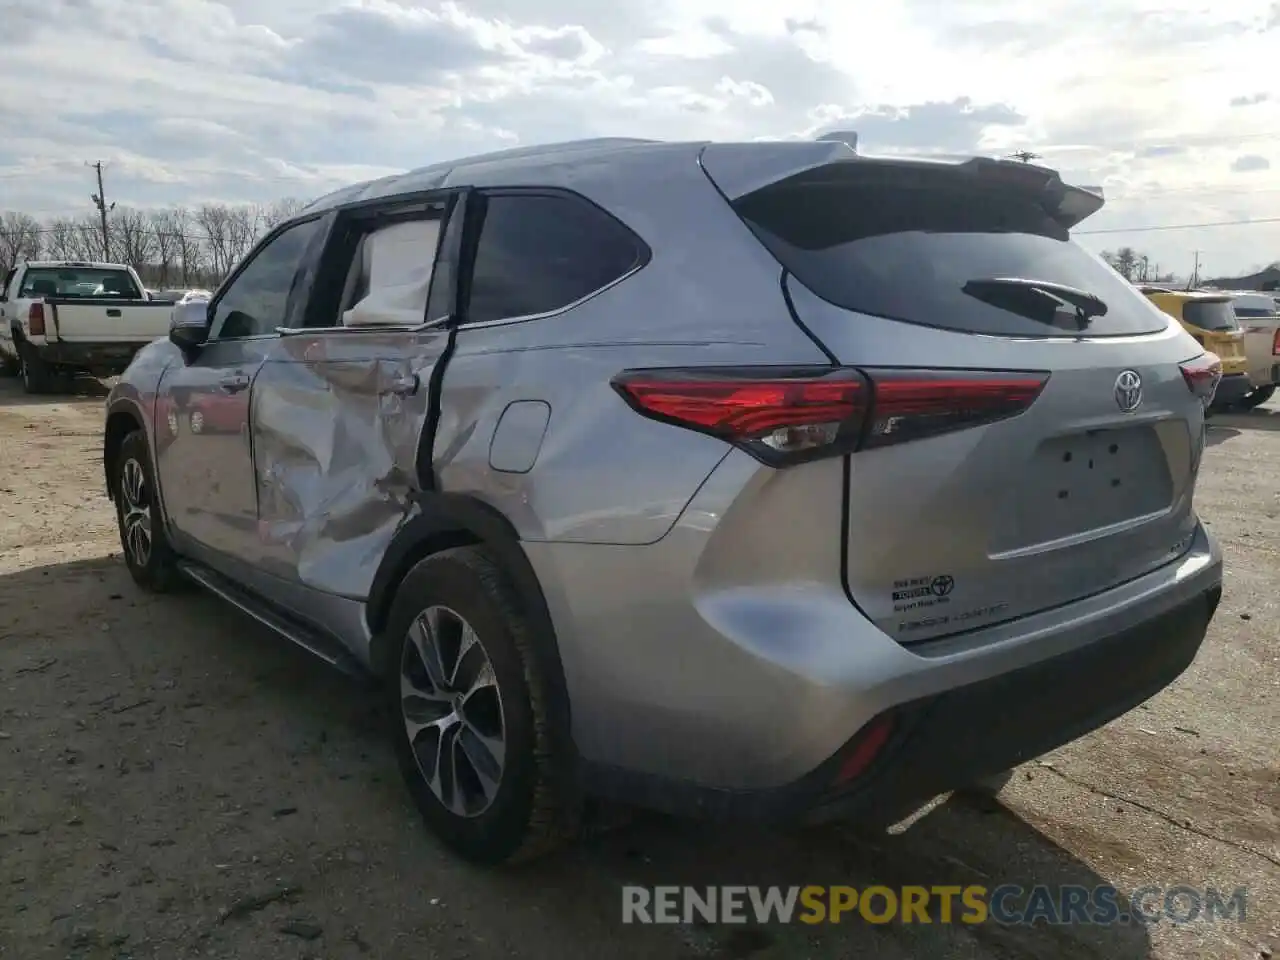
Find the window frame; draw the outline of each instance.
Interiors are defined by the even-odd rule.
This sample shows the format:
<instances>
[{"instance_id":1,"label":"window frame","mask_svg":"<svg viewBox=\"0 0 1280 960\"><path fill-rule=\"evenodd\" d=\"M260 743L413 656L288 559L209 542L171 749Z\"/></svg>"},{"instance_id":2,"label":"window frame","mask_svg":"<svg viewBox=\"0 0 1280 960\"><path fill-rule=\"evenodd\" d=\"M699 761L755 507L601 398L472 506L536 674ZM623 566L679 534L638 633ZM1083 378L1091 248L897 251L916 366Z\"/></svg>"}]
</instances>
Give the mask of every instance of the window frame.
<instances>
[{"instance_id":1,"label":"window frame","mask_svg":"<svg viewBox=\"0 0 1280 960\"><path fill-rule=\"evenodd\" d=\"M464 199L469 190L455 187L360 201L333 210L334 221L327 234L323 248L316 255L318 283L313 283L307 293L307 301L300 310L301 325L277 328L280 336L316 336L330 333L345 336L414 332L437 326L445 326L451 317L427 318L435 297L441 263L447 254L446 248L455 220L465 214ZM340 321L341 299L360 239L380 227L421 220L440 220L442 224L433 256L432 275L423 321L415 324L391 324L375 326L345 326ZM329 318L329 323L317 322L321 316Z\"/></svg>"},{"instance_id":2,"label":"window frame","mask_svg":"<svg viewBox=\"0 0 1280 960\"><path fill-rule=\"evenodd\" d=\"M473 321L468 317L475 264L483 231L482 208L468 210L470 233L464 251L460 281L464 290L459 303L460 316L458 326L468 329L482 329L522 323L559 316L602 294L630 278L648 265L652 259L652 249L635 230L597 202L574 190L558 187L529 186L525 187L498 187L478 188L475 192L485 205L491 198L506 197L550 197L588 205L613 222L630 237L636 248L636 260L629 269L611 281L572 302L550 311L488 320Z\"/></svg>"},{"instance_id":3,"label":"window frame","mask_svg":"<svg viewBox=\"0 0 1280 960\"><path fill-rule=\"evenodd\" d=\"M207 309L208 329L205 344L255 341L279 337L282 329L297 311L299 302L305 306L316 275L315 266L319 253L323 249L332 230L333 211L322 211L314 214L289 220L279 224L267 233L256 243L227 277L218 285L209 301ZM319 220L320 228L307 243L293 273L285 303L285 325L277 325L272 331L243 336L231 337L213 336L217 309L241 276L275 240L291 230ZM305 267L311 269L304 288L300 281L303 277Z\"/></svg>"}]
</instances>

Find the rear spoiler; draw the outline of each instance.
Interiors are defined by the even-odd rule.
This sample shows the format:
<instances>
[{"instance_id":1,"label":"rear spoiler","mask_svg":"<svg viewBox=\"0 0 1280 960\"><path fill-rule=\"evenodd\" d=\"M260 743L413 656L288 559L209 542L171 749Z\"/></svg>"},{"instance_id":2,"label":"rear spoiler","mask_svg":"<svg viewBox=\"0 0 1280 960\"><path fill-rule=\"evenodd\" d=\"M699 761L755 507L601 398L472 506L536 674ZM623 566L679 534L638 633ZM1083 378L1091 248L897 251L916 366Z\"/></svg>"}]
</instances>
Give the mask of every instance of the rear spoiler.
<instances>
[{"instance_id":1,"label":"rear spoiler","mask_svg":"<svg viewBox=\"0 0 1280 960\"><path fill-rule=\"evenodd\" d=\"M1047 212L1069 230L1102 208L1105 202L1102 187L1068 185L1056 170L1032 164L980 157L957 160L860 156L855 150L856 136L842 132L818 141L709 144L701 151L700 166L731 203L767 187L838 182L846 174L857 172L868 173L873 169L901 171L906 176L951 175L1007 184L1040 193Z\"/></svg>"}]
</instances>

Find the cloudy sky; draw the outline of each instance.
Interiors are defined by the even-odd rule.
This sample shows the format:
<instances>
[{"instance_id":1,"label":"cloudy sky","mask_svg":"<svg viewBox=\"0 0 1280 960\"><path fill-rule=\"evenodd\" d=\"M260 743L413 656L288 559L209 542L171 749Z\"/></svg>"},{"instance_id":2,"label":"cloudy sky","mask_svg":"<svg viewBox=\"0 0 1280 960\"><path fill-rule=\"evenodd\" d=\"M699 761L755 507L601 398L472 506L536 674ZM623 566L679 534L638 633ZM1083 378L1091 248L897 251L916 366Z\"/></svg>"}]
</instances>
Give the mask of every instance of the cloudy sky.
<instances>
[{"instance_id":1,"label":"cloudy sky","mask_svg":"<svg viewBox=\"0 0 1280 960\"><path fill-rule=\"evenodd\" d=\"M90 211L91 160L108 160L108 198L138 206L313 196L348 182L447 158L520 144L604 135L707 139L809 136L833 127L857 129L865 152L1003 153L1028 148L1083 182L1104 184L1110 202L1082 231L1280 217L1280 3L1266 0L793 0L170 0L4 0L0 32L0 207L45 215ZM1132 244L1166 268L1186 271L1197 248L1208 275L1280 259L1278 224L1091 235L1086 242L1099 249Z\"/></svg>"}]
</instances>

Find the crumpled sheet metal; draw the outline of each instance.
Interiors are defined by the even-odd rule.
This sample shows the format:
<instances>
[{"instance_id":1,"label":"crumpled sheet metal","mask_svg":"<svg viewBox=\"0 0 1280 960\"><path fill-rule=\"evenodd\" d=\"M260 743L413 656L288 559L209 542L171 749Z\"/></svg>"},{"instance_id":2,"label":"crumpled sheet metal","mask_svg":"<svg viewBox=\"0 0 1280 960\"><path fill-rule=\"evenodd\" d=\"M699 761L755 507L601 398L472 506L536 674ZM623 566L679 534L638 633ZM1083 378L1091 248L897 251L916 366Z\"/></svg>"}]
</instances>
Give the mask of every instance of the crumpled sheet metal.
<instances>
[{"instance_id":1,"label":"crumpled sheet metal","mask_svg":"<svg viewBox=\"0 0 1280 960\"><path fill-rule=\"evenodd\" d=\"M336 338L296 346L313 352L306 363L272 363L265 366L255 386L255 460L258 465L260 532L266 552L308 587L350 597L366 597L381 557L412 506L411 495L417 488L415 448L426 411L426 379L412 397L386 390L394 379L411 374L415 365L404 357L402 339L400 358L377 357L365 337L348 347ZM313 347L319 342L328 355L317 361ZM344 349L362 354L359 358L343 359Z\"/></svg>"}]
</instances>

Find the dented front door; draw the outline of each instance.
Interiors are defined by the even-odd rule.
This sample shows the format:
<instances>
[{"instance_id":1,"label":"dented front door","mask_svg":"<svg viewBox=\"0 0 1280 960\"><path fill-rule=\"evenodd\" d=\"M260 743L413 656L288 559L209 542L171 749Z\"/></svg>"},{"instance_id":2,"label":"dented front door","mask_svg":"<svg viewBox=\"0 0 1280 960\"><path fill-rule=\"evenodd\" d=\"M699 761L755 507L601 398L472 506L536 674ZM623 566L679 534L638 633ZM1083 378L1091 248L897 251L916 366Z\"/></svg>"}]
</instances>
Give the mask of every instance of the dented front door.
<instances>
[{"instance_id":1,"label":"dented front door","mask_svg":"<svg viewBox=\"0 0 1280 960\"><path fill-rule=\"evenodd\" d=\"M411 492L417 488L416 462L418 438L426 418L430 373L444 350L448 336L443 329L408 332L334 328L294 332L282 338L280 348L263 367L255 384L251 416L259 526L250 561L262 571L312 589L358 599L366 597L379 561L409 506Z\"/></svg>"}]
</instances>

